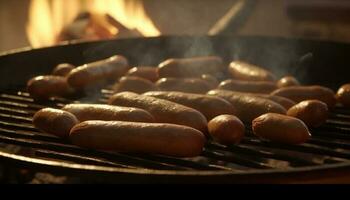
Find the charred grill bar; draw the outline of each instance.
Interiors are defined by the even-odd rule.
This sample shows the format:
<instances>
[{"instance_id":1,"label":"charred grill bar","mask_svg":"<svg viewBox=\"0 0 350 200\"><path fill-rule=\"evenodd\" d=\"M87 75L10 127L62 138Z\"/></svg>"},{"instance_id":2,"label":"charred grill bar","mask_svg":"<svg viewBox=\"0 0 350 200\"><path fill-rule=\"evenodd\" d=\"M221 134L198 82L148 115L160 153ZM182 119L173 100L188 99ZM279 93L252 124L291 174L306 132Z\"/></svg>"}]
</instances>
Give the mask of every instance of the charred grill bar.
<instances>
[{"instance_id":1,"label":"charred grill bar","mask_svg":"<svg viewBox=\"0 0 350 200\"><path fill-rule=\"evenodd\" d=\"M88 150L72 145L67 141L40 132L34 128L31 121L34 113L41 108L48 107L58 108L68 103L79 102L101 103L111 94L108 88L97 92L92 96L84 96L71 99L58 98L42 102L34 101L23 88L27 80L34 75L49 73L56 64L64 62L80 64L99 59L115 54L122 54L129 58L133 65L154 65L169 57L188 57L198 55L219 55L227 61L238 57L268 67L278 75L290 72L305 84L321 84L334 89L347 81L347 55L350 49L350 45L337 43L276 38L244 37L164 37L144 39L131 39L72 44L42 49L25 51L13 54L7 54L0 57L1 74L0 87L0 144L15 147L7 151L1 150L0 155L3 165L22 167L37 171L42 171L107 180L114 182L277 182L349 182L350 160L350 110L340 107L333 108L328 122L319 128L311 130L313 137L304 145L285 145L262 141L251 134L251 128L247 125L246 136L239 145L226 146L209 142L200 157L184 159L155 155L147 155L107 152ZM300 62L299 57L312 52L313 58L307 62Z\"/></svg>"}]
</instances>

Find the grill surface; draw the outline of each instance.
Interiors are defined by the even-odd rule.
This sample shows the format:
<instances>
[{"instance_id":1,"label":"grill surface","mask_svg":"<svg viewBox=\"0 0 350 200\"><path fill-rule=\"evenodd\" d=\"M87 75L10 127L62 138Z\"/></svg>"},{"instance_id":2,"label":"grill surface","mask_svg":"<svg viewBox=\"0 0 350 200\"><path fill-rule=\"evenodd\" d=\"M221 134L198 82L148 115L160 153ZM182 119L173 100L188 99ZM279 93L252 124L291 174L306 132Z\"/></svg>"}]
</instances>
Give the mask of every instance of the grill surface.
<instances>
[{"instance_id":1,"label":"grill surface","mask_svg":"<svg viewBox=\"0 0 350 200\"><path fill-rule=\"evenodd\" d=\"M206 145L205 149L200 157L184 159L157 155L143 155L89 150L77 147L62 139L40 132L34 128L31 122L33 114L40 108L49 107L58 108L73 100L61 99L53 99L47 102L35 102L26 92L8 93L0 94L0 143L10 144L22 147L18 152L10 152L30 158L37 158L52 161L57 161L66 172L72 170L77 163L94 171L101 169L95 167L108 167L103 169L104 171L157 173L165 175L169 173L180 174L188 174L207 173L212 174L228 172L235 174L252 174L264 172L292 171L295 169L318 168L326 165L330 166L343 163L348 163L350 159L350 112L339 107L333 110L327 123L319 128L311 130L313 137L304 145L284 145L260 140L251 134L250 127L246 129L247 135L240 145L226 146L211 142ZM102 90L101 99L94 103L101 103L108 94L108 90ZM32 165L40 164L39 160L29 160ZM47 166L54 163L46 163Z\"/></svg>"},{"instance_id":2,"label":"grill surface","mask_svg":"<svg viewBox=\"0 0 350 200\"><path fill-rule=\"evenodd\" d=\"M38 110L45 107L59 108L68 103L76 102L103 103L112 92L107 89L99 90L99 95L89 98L68 99L56 98L41 102L35 101L22 89L26 79L22 78L22 82L17 85L10 85L7 90L0 91L0 146L13 145L11 150L1 150L0 157L4 163L29 167L33 169L58 173L86 176L116 182L213 182L309 182L350 182L350 121L350 111L338 106L331 111L329 120L323 126L311 130L312 138L307 143L300 145L284 145L260 140L252 134L249 125L246 130L246 136L239 145L226 146L211 142L207 144L201 156L193 158L178 158L156 155L146 155L97 151L84 149L73 145L68 141L49 135L40 132L34 128L31 122L33 114ZM25 76L33 76L31 71Z\"/></svg>"}]
</instances>

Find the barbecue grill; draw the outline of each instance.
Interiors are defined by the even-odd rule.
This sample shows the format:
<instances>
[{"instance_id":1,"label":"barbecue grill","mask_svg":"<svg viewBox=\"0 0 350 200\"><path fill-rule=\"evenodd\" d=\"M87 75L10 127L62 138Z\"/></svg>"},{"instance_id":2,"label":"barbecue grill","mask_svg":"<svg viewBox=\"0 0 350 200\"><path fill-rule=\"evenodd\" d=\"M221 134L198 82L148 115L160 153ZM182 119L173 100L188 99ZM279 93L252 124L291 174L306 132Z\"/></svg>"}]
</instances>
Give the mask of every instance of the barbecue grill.
<instances>
[{"instance_id":1,"label":"barbecue grill","mask_svg":"<svg viewBox=\"0 0 350 200\"><path fill-rule=\"evenodd\" d=\"M185 57L211 55L219 55L227 62L236 59L241 59L267 68L279 76L289 74L298 78L302 84L319 84L335 89L344 83L349 82L348 74L350 63L350 44L325 41L247 36L204 36L200 37L184 36L174 37L165 36L161 37L110 40L93 42L72 42L53 47L38 49L26 49L6 53L0 56L0 146L10 145L15 148L0 151L0 162L7 166L14 166L42 172L52 172L56 174L71 175L119 183L260 183L264 182L275 183L350 183L350 110L337 106L331 110L327 123L318 128L309 130L313 136L307 143L300 145L291 145L279 144L258 139L251 132L248 123L245 137L239 145L224 146L211 141L207 143L201 156L193 158L176 158L158 155L135 154L89 150L72 145L69 141L39 132L31 123L33 114L38 110L45 107L59 108L68 103L77 102L100 103L105 101L111 93L108 87L88 94L82 94L69 98L55 98L45 101L34 101L25 90L26 81L36 75L49 74L56 64L66 62L78 65L118 54L125 55L133 65L155 66L163 60L170 57Z\"/></svg>"}]
</instances>

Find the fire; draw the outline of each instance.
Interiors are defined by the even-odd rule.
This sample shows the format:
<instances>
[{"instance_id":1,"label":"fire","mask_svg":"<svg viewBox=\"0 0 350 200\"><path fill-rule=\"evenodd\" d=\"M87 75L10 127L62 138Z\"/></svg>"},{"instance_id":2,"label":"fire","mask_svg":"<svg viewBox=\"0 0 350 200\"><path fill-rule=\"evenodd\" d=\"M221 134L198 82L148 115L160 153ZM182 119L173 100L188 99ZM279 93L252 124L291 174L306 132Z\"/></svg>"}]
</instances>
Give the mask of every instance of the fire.
<instances>
[{"instance_id":1,"label":"fire","mask_svg":"<svg viewBox=\"0 0 350 200\"><path fill-rule=\"evenodd\" d=\"M29 11L29 20L27 26L27 35L30 42L33 47L38 47L54 45L60 32L67 24L71 23L78 14L83 11L87 11L93 13L104 14L108 14L128 29L132 30L136 30L144 36L147 37L159 36L161 33L155 26L152 21L148 16L144 8L142 0L135 0L131 1L127 0L31 0ZM118 30L113 30L113 32L118 32Z\"/></svg>"}]
</instances>

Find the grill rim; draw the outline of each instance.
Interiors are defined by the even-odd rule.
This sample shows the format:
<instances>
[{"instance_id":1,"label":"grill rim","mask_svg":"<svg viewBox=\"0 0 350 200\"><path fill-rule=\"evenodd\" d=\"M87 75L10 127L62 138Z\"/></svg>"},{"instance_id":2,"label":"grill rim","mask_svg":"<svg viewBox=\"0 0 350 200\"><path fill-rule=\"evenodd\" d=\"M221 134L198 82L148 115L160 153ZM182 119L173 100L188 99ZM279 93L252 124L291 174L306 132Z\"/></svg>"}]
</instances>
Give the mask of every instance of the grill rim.
<instances>
[{"instance_id":1,"label":"grill rim","mask_svg":"<svg viewBox=\"0 0 350 200\"><path fill-rule=\"evenodd\" d=\"M292 173L313 172L320 170L328 170L344 168L350 168L350 162L346 162L330 164L325 164L313 166L306 166L294 168L287 169L250 169L252 170L238 172L226 170L193 170L189 171L173 170L167 170L145 169L126 169L122 168L101 166L85 164L71 164L63 162L55 161L51 161L43 159L37 158L33 158L4 152L0 150L0 159L10 159L18 161L18 163L29 163L37 165L41 165L55 167L62 167L67 169L78 170L85 170L99 172L122 173L137 174L150 175L185 175L183 176L192 175L205 175L209 176L214 175L252 175L267 174L271 175L278 174L288 174Z\"/></svg>"}]
</instances>

